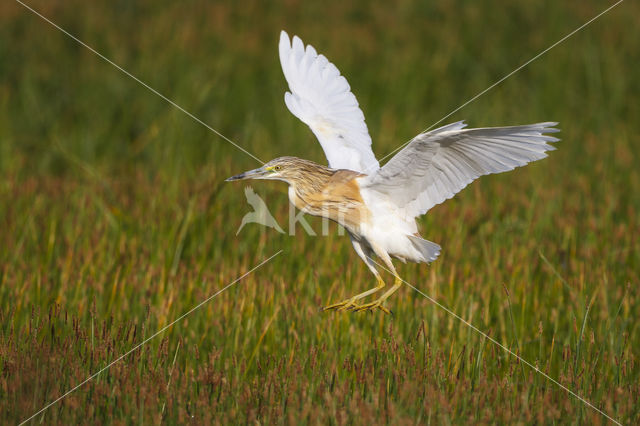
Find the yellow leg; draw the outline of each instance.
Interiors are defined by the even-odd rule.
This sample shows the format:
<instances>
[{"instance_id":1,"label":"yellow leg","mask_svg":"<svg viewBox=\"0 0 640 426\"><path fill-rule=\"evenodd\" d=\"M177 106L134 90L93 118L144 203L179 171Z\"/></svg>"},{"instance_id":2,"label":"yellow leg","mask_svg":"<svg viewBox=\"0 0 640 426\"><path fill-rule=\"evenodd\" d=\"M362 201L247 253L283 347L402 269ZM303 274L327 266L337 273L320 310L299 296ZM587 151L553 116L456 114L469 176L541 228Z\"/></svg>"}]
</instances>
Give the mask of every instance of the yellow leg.
<instances>
[{"instance_id":1,"label":"yellow leg","mask_svg":"<svg viewBox=\"0 0 640 426\"><path fill-rule=\"evenodd\" d=\"M381 290L385 285L385 284L380 275L376 275L376 277L378 284L377 286L364 292L343 301L329 305L323 308L324 311L334 309L338 311L350 309L357 309L361 306L356 303L357 299L358 300L368 296ZM386 310L384 307L380 309Z\"/></svg>"},{"instance_id":2,"label":"yellow leg","mask_svg":"<svg viewBox=\"0 0 640 426\"><path fill-rule=\"evenodd\" d=\"M388 314L391 312L388 309L382 305L385 300L401 287L403 283L401 279L397 275L393 286L381 296L376 300L370 303L364 304L357 307L354 310L358 312L368 310L373 310L377 308Z\"/></svg>"}]
</instances>

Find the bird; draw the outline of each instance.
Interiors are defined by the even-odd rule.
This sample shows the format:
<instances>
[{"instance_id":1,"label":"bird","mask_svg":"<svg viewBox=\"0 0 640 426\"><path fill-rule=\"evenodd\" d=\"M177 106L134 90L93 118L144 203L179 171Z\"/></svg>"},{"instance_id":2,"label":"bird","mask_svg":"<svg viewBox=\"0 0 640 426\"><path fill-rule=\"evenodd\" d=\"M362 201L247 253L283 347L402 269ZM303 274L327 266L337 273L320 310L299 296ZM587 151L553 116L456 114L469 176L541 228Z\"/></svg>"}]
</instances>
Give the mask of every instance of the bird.
<instances>
[{"instance_id":1,"label":"bird","mask_svg":"<svg viewBox=\"0 0 640 426\"><path fill-rule=\"evenodd\" d=\"M255 169L230 177L226 181L249 179L279 180L288 183L288 198L293 205L307 214L324 217L336 222L346 229L355 251L377 279L375 287L338 302L325 306L324 310L380 311L391 313L384 302L404 284L391 259L428 264L436 260L442 250L440 246L421 237L416 220L435 206L452 197L480 176L508 171L546 157L559 139L548 134L558 132L557 122L542 122L534 124L503 127L467 128L464 121L455 122L417 135L381 167L375 156L364 115L346 79L334 64L297 36L291 38L282 30L279 42L279 58L289 90L284 94L284 101L290 112L308 126L317 138L327 158L327 166L304 159L288 156L276 158ZM386 285L378 268L378 258L395 279L393 285L380 294ZM364 299L377 294L377 298L366 303Z\"/></svg>"}]
</instances>

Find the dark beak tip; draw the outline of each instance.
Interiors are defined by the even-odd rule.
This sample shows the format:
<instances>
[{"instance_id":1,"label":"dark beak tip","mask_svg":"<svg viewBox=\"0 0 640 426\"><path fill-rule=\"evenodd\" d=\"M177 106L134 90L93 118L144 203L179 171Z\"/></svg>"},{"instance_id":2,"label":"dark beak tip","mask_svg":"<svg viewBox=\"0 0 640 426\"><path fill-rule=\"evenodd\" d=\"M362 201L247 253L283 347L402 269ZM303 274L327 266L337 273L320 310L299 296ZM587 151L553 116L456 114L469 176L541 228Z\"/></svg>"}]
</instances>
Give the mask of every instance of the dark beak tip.
<instances>
[{"instance_id":1,"label":"dark beak tip","mask_svg":"<svg viewBox=\"0 0 640 426\"><path fill-rule=\"evenodd\" d=\"M237 175L229 177L230 178L225 179L226 182L238 180L242 179L244 177L244 173Z\"/></svg>"}]
</instances>

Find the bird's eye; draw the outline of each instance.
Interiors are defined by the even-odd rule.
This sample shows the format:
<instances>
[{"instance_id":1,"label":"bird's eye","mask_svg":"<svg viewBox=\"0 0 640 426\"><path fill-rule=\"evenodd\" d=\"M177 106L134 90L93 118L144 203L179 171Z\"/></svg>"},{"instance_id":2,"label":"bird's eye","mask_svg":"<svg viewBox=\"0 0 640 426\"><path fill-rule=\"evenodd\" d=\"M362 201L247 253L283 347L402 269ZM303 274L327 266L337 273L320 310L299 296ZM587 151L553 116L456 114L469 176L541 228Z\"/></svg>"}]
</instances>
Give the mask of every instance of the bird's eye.
<instances>
[{"instance_id":1,"label":"bird's eye","mask_svg":"<svg viewBox=\"0 0 640 426\"><path fill-rule=\"evenodd\" d=\"M274 166L273 170L275 171L279 171L283 168L281 166L277 165L278 166Z\"/></svg>"}]
</instances>

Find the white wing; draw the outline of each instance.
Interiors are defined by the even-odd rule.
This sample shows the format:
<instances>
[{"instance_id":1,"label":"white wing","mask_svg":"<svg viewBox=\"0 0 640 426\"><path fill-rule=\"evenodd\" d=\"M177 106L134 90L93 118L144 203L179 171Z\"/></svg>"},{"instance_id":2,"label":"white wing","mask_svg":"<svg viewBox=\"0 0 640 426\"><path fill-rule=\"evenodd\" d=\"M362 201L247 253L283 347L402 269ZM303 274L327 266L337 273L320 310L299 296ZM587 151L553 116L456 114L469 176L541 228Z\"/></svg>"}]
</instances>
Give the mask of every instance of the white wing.
<instances>
[{"instance_id":1,"label":"white wing","mask_svg":"<svg viewBox=\"0 0 640 426\"><path fill-rule=\"evenodd\" d=\"M374 174L365 179L361 185L361 190L370 191L391 201L411 218L424 214L434 206L452 197L479 176L508 171L546 157L546 151L556 149L548 142L555 142L559 139L543 134L560 131L552 127L558 123L550 122L519 126L489 128L463 129L466 125L462 122L457 122L417 136L403 149Z\"/></svg>"},{"instance_id":2,"label":"white wing","mask_svg":"<svg viewBox=\"0 0 640 426\"><path fill-rule=\"evenodd\" d=\"M285 94L285 102L289 110L303 122L309 126L319 141L325 153L330 167L340 169L349 169L361 172L372 172L378 169L379 165L371 149L371 141L362 111L345 78L341 76L339 70L322 55L318 55L314 48L309 45L305 48L300 38L294 36L291 44L286 32L282 31L279 44L279 55L284 75L291 91Z\"/></svg>"}]
</instances>

